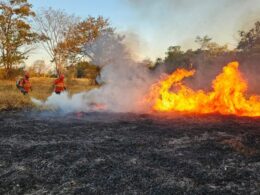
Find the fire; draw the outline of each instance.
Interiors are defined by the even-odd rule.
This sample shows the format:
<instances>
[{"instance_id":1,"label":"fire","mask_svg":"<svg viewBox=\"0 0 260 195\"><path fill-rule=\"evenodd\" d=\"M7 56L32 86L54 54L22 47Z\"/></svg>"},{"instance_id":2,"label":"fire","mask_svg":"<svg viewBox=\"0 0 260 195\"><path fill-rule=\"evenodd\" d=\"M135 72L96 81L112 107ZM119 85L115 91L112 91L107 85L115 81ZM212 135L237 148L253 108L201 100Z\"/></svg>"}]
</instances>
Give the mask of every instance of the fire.
<instances>
[{"instance_id":1,"label":"fire","mask_svg":"<svg viewBox=\"0 0 260 195\"><path fill-rule=\"evenodd\" d=\"M146 100L153 103L152 109L156 111L169 112L171 111L176 112L192 113L201 114L217 113L225 115L229 115L248 116L253 117L260 116L260 96L253 95L249 97L246 95L247 87L247 83L239 72L238 67L239 66L238 62L232 62L223 68L223 72L218 75L212 83L212 92L207 92L200 90L196 91L184 85L182 81L184 78L193 76L196 72L192 70L179 69L174 72L151 87L150 92Z\"/></svg>"}]
</instances>

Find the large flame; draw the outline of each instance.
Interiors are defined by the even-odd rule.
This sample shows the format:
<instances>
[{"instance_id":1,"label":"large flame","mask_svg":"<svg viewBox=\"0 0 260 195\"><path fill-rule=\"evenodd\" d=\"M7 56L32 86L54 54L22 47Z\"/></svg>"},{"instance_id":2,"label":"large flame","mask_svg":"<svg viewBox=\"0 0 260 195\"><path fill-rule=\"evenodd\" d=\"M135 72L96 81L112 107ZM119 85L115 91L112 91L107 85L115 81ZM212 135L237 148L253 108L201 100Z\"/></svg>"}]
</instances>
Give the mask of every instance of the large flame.
<instances>
[{"instance_id":1,"label":"large flame","mask_svg":"<svg viewBox=\"0 0 260 195\"><path fill-rule=\"evenodd\" d=\"M238 62L232 62L223 68L223 72L216 77L212 84L213 91L207 92L200 90L196 91L184 85L182 81L185 77L189 77L193 76L195 72L194 70L190 71L183 69L179 69L159 82L152 86L151 90L148 97L148 101L153 103L153 110L166 112L173 111L189 113L205 114L212 113L219 113L225 115L229 115L231 114L241 116L249 116L251 117L260 116L260 96L255 95L248 97L246 95L247 83L241 75L238 69Z\"/></svg>"}]
</instances>

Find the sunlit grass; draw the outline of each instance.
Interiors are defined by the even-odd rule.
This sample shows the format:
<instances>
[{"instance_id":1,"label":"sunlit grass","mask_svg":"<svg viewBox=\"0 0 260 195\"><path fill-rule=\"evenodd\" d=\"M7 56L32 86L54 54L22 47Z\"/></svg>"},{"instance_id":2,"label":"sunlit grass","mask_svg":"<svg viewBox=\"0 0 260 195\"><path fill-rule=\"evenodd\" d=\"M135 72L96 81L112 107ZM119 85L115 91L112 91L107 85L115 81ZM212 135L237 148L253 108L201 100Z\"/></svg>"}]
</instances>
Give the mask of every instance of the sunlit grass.
<instances>
[{"instance_id":1,"label":"sunlit grass","mask_svg":"<svg viewBox=\"0 0 260 195\"><path fill-rule=\"evenodd\" d=\"M32 92L29 93L29 95L23 95L16 87L16 82L14 81L0 80L0 110L7 110L18 109L31 108L34 106L30 98L31 97L41 100L45 100L52 94L53 90L53 86L54 78L32 78L30 79L32 86ZM69 94L73 95L73 94L85 91L87 91L95 87L96 87L91 80L87 79L72 79L74 80L65 81L66 86L69 93Z\"/></svg>"}]
</instances>

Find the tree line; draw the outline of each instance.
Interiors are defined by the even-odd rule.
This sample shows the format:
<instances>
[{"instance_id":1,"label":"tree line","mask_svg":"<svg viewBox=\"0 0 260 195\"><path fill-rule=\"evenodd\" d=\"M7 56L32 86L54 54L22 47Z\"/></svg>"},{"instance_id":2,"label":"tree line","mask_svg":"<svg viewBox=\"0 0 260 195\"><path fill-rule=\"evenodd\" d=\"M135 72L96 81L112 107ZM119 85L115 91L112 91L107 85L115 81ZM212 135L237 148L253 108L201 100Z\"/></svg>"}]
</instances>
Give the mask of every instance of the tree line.
<instances>
[{"instance_id":1,"label":"tree line","mask_svg":"<svg viewBox=\"0 0 260 195\"><path fill-rule=\"evenodd\" d=\"M169 47L164 58L157 58L155 62L148 63L151 69L155 69L164 65L166 69L166 72L171 72L178 68L187 68L185 69L193 68L197 68L201 64L227 63L232 60L245 61L250 61L254 63L260 61L260 21L257 21L252 28L247 31L242 31L244 30L238 32L239 38L237 46L233 49L229 49L227 45L221 45L215 42L207 35L202 37L198 36L196 37L195 41L198 45L198 49L193 50L189 49L185 51L178 45Z\"/></svg>"},{"instance_id":2,"label":"tree line","mask_svg":"<svg viewBox=\"0 0 260 195\"><path fill-rule=\"evenodd\" d=\"M4 1L0 1L0 67L4 69L7 78L11 77L15 66L18 65L28 58L29 53L36 48L40 44L48 54L52 62L55 66L56 72L59 74L64 68L80 62L79 67L82 67L82 62L91 59L92 57L85 47L86 45L94 42L101 33L114 33L114 29L110 27L109 21L101 16L95 18L90 16L86 18L82 18L71 15L61 10L57 10L50 8L41 10L37 13L33 11L32 6L27 0L6 0ZM38 61L35 65L37 66L37 71L42 63ZM84 66L88 66L86 62Z\"/></svg>"},{"instance_id":3,"label":"tree line","mask_svg":"<svg viewBox=\"0 0 260 195\"><path fill-rule=\"evenodd\" d=\"M64 67L78 77L83 77L87 74L86 69L98 74L99 70L94 68L92 64L97 56L95 56L94 47L91 46L101 34L106 34L115 35L115 29L111 27L108 20L101 16L82 18L67 13L61 10L56 10L52 8L42 9L36 13L28 0L0 0L0 67L5 73L6 78L10 78L15 71L15 67L28 58L30 52L40 45L46 51L55 67L57 74L64 71ZM215 42L209 36L200 37L196 37L195 41L198 45L198 49L195 50L189 49L185 51L178 45L169 47L164 58L159 58L154 62L147 60L143 63L148 65L151 70L155 70L159 67L166 66L166 72L170 72L180 67L187 68L196 68L201 62L210 64L215 61L227 61L235 59L242 60L247 58L259 60L260 48L260 23L259 21L254 24L253 28L247 31L239 31L239 40L236 49L229 49L227 45L221 45ZM44 61L36 61L33 67L40 76L43 71ZM118 41L122 41L122 37L115 37Z\"/></svg>"}]
</instances>

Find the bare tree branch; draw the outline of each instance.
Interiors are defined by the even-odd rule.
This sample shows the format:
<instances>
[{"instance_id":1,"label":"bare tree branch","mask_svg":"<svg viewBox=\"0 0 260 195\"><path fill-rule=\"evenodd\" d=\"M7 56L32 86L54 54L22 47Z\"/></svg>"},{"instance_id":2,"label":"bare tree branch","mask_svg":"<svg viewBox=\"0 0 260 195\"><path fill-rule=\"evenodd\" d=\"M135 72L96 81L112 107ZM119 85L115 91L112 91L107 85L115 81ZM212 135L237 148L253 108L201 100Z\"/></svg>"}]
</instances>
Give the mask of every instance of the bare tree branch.
<instances>
[{"instance_id":1,"label":"bare tree branch","mask_svg":"<svg viewBox=\"0 0 260 195\"><path fill-rule=\"evenodd\" d=\"M47 38L46 42L43 42L42 45L43 49L47 52L51 59L51 61L55 63L56 68L57 72L59 67L63 61L63 59L60 53L57 49L57 47L60 43L64 41L66 35L73 26L78 23L80 19L79 18L74 16L75 15L69 15L63 11L59 10L55 10L51 8L47 9L42 9L35 18L35 22L36 26L38 32L42 34Z\"/></svg>"}]
</instances>

